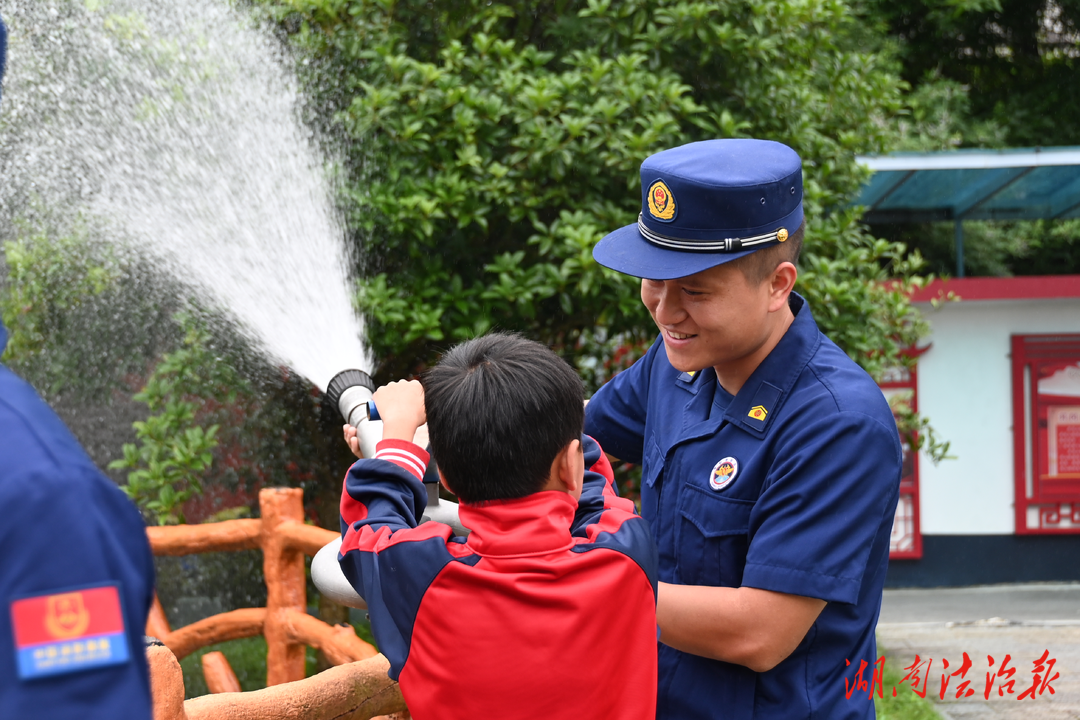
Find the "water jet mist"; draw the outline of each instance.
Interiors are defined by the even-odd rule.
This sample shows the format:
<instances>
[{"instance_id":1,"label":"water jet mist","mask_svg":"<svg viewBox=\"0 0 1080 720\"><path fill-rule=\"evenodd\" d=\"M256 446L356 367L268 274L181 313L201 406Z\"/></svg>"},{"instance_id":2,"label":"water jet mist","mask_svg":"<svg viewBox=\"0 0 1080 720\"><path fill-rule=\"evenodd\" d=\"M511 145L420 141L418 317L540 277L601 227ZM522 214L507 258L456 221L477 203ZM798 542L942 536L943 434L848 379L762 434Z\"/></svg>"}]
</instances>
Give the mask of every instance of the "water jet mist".
<instances>
[{"instance_id":1,"label":"water jet mist","mask_svg":"<svg viewBox=\"0 0 1080 720\"><path fill-rule=\"evenodd\" d=\"M300 123L300 95L278 44L264 29L220 0L162 3L151 0L0 0L10 33L9 59L0 127L0 237L13 235L12 218L27 217L35 203L44 203L55 214L90 217L111 240L149 258L234 318L240 330L275 363L287 365L321 387L343 367L370 367L359 320L352 309L349 272L353 265L334 205L326 167L311 134Z\"/></svg>"}]
</instances>

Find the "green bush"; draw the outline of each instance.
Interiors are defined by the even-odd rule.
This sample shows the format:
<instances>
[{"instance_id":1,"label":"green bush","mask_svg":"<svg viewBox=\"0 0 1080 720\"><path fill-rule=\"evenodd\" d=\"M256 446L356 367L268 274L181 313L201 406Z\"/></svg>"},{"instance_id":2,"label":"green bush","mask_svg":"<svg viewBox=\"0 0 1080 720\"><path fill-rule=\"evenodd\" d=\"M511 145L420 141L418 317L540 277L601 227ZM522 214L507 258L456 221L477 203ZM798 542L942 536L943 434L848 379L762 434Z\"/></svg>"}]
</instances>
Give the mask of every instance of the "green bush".
<instances>
[{"instance_id":1,"label":"green bush","mask_svg":"<svg viewBox=\"0 0 1080 720\"><path fill-rule=\"evenodd\" d=\"M202 493L202 480L214 460L212 451L218 446L218 424L203 425L196 418L197 411L204 410L208 404L235 404L241 394L251 396L251 388L228 363L220 363L209 348L210 334L192 316L184 314L177 318L186 331L182 347L164 356L154 369L142 390L134 396L135 400L146 403L151 413L147 420L133 423L139 444L124 444L123 457L110 463L109 468L129 470L127 484L121 487L133 501L163 525L185 522L181 506L193 496Z\"/></svg>"}]
</instances>

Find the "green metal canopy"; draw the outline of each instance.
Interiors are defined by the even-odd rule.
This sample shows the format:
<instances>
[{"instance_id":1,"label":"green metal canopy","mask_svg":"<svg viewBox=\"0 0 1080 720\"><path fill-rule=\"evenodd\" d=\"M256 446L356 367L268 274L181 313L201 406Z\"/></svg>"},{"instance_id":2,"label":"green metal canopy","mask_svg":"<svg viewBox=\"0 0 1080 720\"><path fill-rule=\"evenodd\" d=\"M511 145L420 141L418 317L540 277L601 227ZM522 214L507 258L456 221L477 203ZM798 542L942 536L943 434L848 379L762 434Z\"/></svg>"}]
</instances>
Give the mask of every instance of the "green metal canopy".
<instances>
[{"instance_id":1,"label":"green metal canopy","mask_svg":"<svg viewBox=\"0 0 1080 720\"><path fill-rule=\"evenodd\" d=\"M956 222L957 254L957 275L963 277L963 220L1023 220L1080 218L1080 147L991 150L963 150L927 153L896 153L884 156L861 156L856 159L875 172L854 203L867 207L863 220L871 224L946 221Z\"/></svg>"}]
</instances>

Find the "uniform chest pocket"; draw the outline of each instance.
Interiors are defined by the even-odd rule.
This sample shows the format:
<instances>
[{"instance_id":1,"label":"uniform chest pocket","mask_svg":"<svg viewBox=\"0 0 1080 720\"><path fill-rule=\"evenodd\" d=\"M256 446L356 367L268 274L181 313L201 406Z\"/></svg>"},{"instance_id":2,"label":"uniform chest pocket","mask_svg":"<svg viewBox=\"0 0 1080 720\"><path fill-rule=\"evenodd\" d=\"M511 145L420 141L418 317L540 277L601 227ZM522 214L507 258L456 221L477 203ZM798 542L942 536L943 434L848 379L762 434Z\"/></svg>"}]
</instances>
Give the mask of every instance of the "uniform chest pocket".
<instances>
[{"instance_id":1,"label":"uniform chest pocket","mask_svg":"<svg viewBox=\"0 0 1080 720\"><path fill-rule=\"evenodd\" d=\"M679 500L676 551L679 583L693 585L737 587L741 584L749 543L748 528L754 501L733 499L693 486L684 486Z\"/></svg>"}]
</instances>

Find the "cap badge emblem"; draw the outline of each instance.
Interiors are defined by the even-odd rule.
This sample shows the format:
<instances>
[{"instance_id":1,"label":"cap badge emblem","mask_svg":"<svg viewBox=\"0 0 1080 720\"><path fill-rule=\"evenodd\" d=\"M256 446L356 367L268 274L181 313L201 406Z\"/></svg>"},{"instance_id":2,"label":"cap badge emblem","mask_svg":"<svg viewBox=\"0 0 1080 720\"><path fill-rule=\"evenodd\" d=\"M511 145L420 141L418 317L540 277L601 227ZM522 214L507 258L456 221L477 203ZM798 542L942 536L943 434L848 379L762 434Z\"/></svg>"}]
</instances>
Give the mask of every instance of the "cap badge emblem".
<instances>
[{"instance_id":1,"label":"cap badge emblem","mask_svg":"<svg viewBox=\"0 0 1080 720\"><path fill-rule=\"evenodd\" d=\"M709 480L709 484L712 489L718 491L722 490L733 482L738 472L738 461L733 457L726 457L718 462L712 470Z\"/></svg>"},{"instance_id":2,"label":"cap badge emblem","mask_svg":"<svg viewBox=\"0 0 1080 720\"><path fill-rule=\"evenodd\" d=\"M784 228L782 228L777 231L777 238L779 242L783 243L788 239L789 235L788 231Z\"/></svg>"},{"instance_id":3,"label":"cap badge emblem","mask_svg":"<svg viewBox=\"0 0 1080 720\"><path fill-rule=\"evenodd\" d=\"M669 187L661 180L655 180L649 188L647 195L647 200L650 214L657 220L668 222L674 219L676 211L676 203Z\"/></svg>"},{"instance_id":4,"label":"cap badge emblem","mask_svg":"<svg viewBox=\"0 0 1080 720\"><path fill-rule=\"evenodd\" d=\"M763 421L767 418L768 411L763 405L757 405L750 409L747 416L756 420Z\"/></svg>"}]
</instances>

